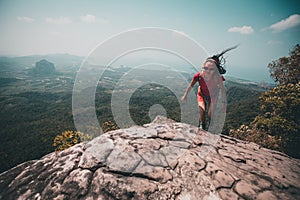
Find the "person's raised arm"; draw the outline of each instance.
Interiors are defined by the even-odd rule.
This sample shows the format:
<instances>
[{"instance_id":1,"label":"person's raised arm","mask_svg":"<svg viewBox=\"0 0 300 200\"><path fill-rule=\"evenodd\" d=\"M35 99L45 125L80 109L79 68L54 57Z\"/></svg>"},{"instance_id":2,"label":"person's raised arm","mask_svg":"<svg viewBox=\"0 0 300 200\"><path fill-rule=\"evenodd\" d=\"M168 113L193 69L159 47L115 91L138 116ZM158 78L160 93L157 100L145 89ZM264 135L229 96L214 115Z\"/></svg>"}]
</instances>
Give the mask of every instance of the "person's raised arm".
<instances>
[{"instance_id":1,"label":"person's raised arm","mask_svg":"<svg viewBox=\"0 0 300 200\"><path fill-rule=\"evenodd\" d=\"M181 100L183 103L186 99L188 94L193 87L197 81L193 79L192 80L189 84L183 96L182 96Z\"/></svg>"},{"instance_id":2,"label":"person's raised arm","mask_svg":"<svg viewBox=\"0 0 300 200\"><path fill-rule=\"evenodd\" d=\"M226 91L223 83L221 83L220 86L222 98L222 102L224 102L225 104L226 96Z\"/></svg>"}]
</instances>

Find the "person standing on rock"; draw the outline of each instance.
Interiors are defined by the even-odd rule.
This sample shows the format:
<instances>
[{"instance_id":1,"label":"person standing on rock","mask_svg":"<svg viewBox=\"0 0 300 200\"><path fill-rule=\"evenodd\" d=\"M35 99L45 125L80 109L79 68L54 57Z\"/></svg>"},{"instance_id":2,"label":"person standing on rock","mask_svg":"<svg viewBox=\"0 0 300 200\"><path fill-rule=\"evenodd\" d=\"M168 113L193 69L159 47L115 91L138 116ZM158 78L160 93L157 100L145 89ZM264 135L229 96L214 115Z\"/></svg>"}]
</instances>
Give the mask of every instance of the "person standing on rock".
<instances>
[{"instance_id":1,"label":"person standing on rock","mask_svg":"<svg viewBox=\"0 0 300 200\"><path fill-rule=\"evenodd\" d=\"M226 70L221 66L221 62L225 63L225 59L222 56L224 53L237 47L235 46L225 50L221 53L208 58L207 58L202 67L202 71L196 73L188 86L184 94L181 99L182 102L186 101L187 95L198 81L199 86L198 87L197 98L200 115L199 123L199 127L204 130L207 130L211 119L211 117L218 99L219 91L221 91L223 108L225 109L225 104L226 94L223 82L226 79L221 75L226 73ZM207 126L206 119L206 114L207 112L208 124Z\"/></svg>"}]
</instances>

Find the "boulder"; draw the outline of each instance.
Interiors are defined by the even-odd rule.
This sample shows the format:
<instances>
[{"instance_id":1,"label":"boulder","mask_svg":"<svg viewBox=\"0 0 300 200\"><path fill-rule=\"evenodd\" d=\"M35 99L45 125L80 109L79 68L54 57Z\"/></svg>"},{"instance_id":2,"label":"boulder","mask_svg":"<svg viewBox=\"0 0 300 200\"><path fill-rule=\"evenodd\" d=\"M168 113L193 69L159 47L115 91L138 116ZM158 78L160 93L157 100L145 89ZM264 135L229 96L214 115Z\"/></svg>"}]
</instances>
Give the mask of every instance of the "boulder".
<instances>
[{"instance_id":1,"label":"boulder","mask_svg":"<svg viewBox=\"0 0 300 200\"><path fill-rule=\"evenodd\" d=\"M243 141L222 135L214 135L190 125L176 122L159 116L152 123L141 126L136 126L126 129L121 129L105 133L86 143L80 143L64 151L51 153L38 160L28 161L0 174L0 199L133 199L176 199L180 200L219 199L297 199L300 195L300 161L279 152L263 148L256 144Z\"/></svg>"}]
</instances>

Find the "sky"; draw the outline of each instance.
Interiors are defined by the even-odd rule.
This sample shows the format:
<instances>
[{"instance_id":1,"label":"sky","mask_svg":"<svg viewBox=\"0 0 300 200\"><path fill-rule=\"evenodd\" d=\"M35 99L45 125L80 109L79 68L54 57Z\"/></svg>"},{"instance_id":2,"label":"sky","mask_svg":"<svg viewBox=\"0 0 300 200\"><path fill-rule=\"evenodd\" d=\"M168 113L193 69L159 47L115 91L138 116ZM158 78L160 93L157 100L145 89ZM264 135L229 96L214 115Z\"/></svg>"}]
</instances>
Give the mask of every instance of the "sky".
<instances>
[{"instance_id":1,"label":"sky","mask_svg":"<svg viewBox=\"0 0 300 200\"><path fill-rule=\"evenodd\" d=\"M174 30L183 33L201 45L210 56L234 45L239 44L239 48L227 53L226 69L229 75L255 81L270 81L268 69L268 63L281 57L286 56L293 47L300 42L300 0L254 0L250 1L234 0L223 1L219 0L148 0L102 0L94 1L88 0L84 1L74 0L53 0L49 1L37 0L0 0L0 25L1 29L0 40L0 55L18 56L44 54L65 53L86 57L102 42L113 36L128 30L146 27L156 27Z\"/></svg>"}]
</instances>

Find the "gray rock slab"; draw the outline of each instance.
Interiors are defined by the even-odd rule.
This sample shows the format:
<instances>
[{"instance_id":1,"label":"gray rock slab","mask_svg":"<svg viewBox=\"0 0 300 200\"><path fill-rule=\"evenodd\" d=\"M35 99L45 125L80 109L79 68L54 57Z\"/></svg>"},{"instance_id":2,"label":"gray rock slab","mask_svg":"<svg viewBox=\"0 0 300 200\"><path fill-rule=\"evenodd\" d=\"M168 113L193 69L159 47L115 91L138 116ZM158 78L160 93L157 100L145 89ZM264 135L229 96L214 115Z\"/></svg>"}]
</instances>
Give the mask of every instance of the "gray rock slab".
<instances>
[{"instance_id":1,"label":"gray rock slab","mask_svg":"<svg viewBox=\"0 0 300 200\"><path fill-rule=\"evenodd\" d=\"M159 116L152 123L113 131L105 133L89 142L76 145L64 151L51 153L37 160L28 161L0 174L0 199L82 199L86 200L103 199L174 199L178 200L221 199L297 199L300 195L300 161L279 152L263 148L256 144L235 139L227 136L211 134L188 124L181 123Z\"/></svg>"}]
</instances>

